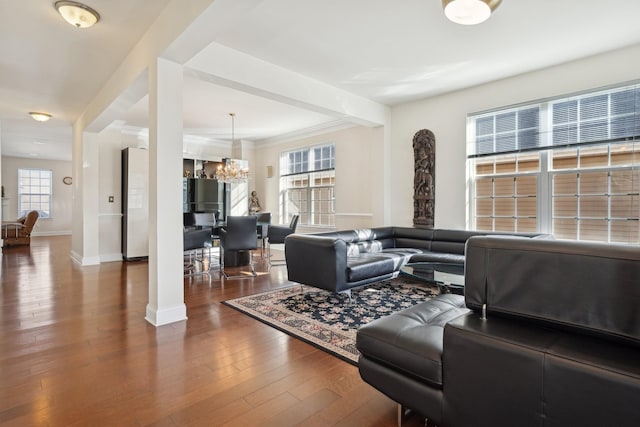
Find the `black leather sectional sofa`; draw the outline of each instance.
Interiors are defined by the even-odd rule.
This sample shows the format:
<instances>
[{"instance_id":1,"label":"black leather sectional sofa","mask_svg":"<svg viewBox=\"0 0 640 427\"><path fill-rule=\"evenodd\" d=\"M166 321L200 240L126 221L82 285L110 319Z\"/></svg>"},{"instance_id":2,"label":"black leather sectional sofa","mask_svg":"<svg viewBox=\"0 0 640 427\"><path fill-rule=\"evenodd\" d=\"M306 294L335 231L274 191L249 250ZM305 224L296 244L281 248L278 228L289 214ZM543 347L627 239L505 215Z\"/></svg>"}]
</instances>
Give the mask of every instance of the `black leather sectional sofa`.
<instances>
[{"instance_id":1,"label":"black leather sectional sofa","mask_svg":"<svg viewBox=\"0 0 640 427\"><path fill-rule=\"evenodd\" d=\"M473 426L637 426L640 422L640 248L636 246L611 245L568 241L485 237L471 237L466 245L465 296L445 294L401 312L379 319L360 328L357 334L357 347L361 353L359 368L362 378L392 399L424 416L440 427Z\"/></svg>"},{"instance_id":2,"label":"black leather sectional sofa","mask_svg":"<svg viewBox=\"0 0 640 427\"><path fill-rule=\"evenodd\" d=\"M465 243L469 237L498 233L458 230L436 229L425 229L389 226L369 229L360 229L314 234L299 234L289 235L285 241L285 253L289 280L335 292L349 292L350 289L397 276L401 266L409 262L442 262L464 264ZM540 234L516 234L523 237L534 237Z\"/></svg>"}]
</instances>

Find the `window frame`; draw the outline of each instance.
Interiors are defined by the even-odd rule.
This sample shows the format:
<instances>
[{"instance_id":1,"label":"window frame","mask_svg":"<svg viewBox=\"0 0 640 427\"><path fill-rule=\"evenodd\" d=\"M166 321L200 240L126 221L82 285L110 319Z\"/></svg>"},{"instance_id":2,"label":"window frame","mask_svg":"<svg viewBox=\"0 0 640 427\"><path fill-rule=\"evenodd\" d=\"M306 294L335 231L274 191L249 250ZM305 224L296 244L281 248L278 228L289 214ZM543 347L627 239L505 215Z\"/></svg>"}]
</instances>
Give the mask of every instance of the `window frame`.
<instances>
[{"instance_id":1,"label":"window frame","mask_svg":"<svg viewBox=\"0 0 640 427\"><path fill-rule=\"evenodd\" d=\"M51 169L33 168L18 168L18 190L17 211L18 217L22 217L32 210L37 210L39 214L39 219L52 219L53 217L52 209L53 205L53 172ZM35 187L42 189L43 185L39 184L35 186L31 181L36 177L28 176L23 176L24 173L32 174L34 172L38 172L38 174L46 173L49 176L37 178L40 179L44 178L48 179L48 192L29 192L25 193L23 190L24 187L34 188ZM47 195L48 199L46 203L48 210L46 211L42 209L42 204L46 202L32 200L33 197L42 197ZM22 210L23 202L23 197L27 197L30 199L26 203L29 207ZM29 181L27 184L23 184L23 179L28 179ZM40 208L33 208L36 204L40 206Z\"/></svg>"},{"instance_id":2,"label":"window frame","mask_svg":"<svg viewBox=\"0 0 640 427\"><path fill-rule=\"evenodd\" d=\"M562 96L486 112L470 114L467 118L468 186L469 207L467 223L469 228L477 229L477 182L481 179L524 176L530 172L499 173L495 167L491 173L476 173L480 162L490 159L496 159L506 154L537 153L539 160L539 168L537 184L537 232L553 233L556 219L561 217L554 213L554 178L562 174L586 174L596 172L606 172L610 183L612 174L630 170L633 181L640 167L640 82L631 82L593 90L567 96ZM503 111L511 111L528 108L537 104L540 109L539 131L540 139L538 147L534 149L514 150L510 152L477 153L478 143L475 134L476 126L475 119L498 115ZM566 101L595 98L607 94L607 118L597 117L600 122L601 129L607 128L606 138L589 138L585 140L567 141L561 144L554 144L554 130L558 127L554 120L553 106ZM620 205L614 205L616 199L623 205L628 204L631 214L640 215L634 208L638 204L637 183L632 182L633 191L627 195L628 199L612 197L611 191L606 192L608 215L600 219L607 222L607 242L611 242L614 223L623 219L611 216L612 209L621 210ZM581 151L606 147L607 157L607 164L594 166L582 163ZM576 149L575 167L554 168L553 162L555 154L563 150ZM629 90L632 108L630 112L620 113L621 109L613 104L615 95ZM613 162L612 151L624 149L626 144L630 146L630 164ZM625 126L629 133L622 137L614 132L614 127L619 124L620 117L625 116ZM591 117L581 121L580 111L577 109L576 133L579 137L581 123L587 123L587 132ZM636 227L635 239L632 243L640 243L640 224ZM638 222L640 218L631 215L626 220ZM576 239L581 241L581 234L577 230ZM576 193L577 200L582 196ZM580 218L576 218L579 227ZM627 119L633 115L634 120Z\"/></svg>"}]
</instances>

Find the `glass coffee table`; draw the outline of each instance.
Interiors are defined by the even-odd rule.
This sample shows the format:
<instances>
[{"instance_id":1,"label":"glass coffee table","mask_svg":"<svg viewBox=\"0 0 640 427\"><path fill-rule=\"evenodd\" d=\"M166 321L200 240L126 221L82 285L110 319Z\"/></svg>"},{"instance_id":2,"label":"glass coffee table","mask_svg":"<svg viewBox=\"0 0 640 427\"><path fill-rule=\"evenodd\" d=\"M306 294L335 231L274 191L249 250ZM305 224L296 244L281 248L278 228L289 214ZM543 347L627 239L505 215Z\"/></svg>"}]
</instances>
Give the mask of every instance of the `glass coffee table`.
<instances>
[{"instance_id":1,"label":"glass coffee table","mask_svg":"<svg viewBox=\"0 0 640 427\"><path fill-rule=\"evenodd\" d=\"M400 275L409 278L428 283L437 285L442 293L464 294L464 266L459 264L447 263L426 262L408 263L400 268Z\"/></svg>"}]
</instances>

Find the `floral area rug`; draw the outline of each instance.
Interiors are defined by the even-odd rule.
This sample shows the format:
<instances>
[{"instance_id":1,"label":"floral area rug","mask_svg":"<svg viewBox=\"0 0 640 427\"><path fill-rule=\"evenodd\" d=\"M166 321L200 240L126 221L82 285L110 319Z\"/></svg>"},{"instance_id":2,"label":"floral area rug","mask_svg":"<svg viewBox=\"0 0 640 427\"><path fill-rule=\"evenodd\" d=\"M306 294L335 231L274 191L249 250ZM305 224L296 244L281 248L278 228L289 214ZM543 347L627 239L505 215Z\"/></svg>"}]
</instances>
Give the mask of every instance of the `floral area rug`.
<instances>
[{"instance_id":1,"label":"floral area rug","mask_svg":"<svg viewBox=\"0 0 640 427\"><path fill-rule=\"evenodd\" d=\"M357 366L359 353L355 346L356 332L359 327L378 318L394 313L429 299L439 294L438 288L422 284L406 282L400 278L374 284L352 291L352 302L347 296L302 285L297 285L290 287L225 301L224 303L269 325L307 342Z\"/></svg>"}]
</instances>

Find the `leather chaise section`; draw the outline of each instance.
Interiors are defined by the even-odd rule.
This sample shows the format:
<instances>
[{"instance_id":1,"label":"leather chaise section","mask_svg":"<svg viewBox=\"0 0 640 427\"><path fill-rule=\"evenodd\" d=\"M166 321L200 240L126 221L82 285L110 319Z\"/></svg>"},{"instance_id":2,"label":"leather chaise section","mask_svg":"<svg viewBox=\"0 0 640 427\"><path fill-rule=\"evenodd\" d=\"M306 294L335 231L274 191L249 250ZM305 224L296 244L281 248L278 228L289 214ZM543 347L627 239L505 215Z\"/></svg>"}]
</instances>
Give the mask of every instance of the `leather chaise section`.
<instances>
[{"instance_id":1,"label":"leather chaise section","mask_svg":"<svg viewBox=\"0 0 640 427\"><path fill-rule=\"evenodd\" d=\"M439 389L442 385L442 338L444 325L452 319L464 314L469 311L464 306L464 297L456 295L445 294L397 313L392 316L383 317L361 327L358 331L356 345L361 354L369 359L379 361L395 370L427 383Z\"/></svg>"}]
</instances>

